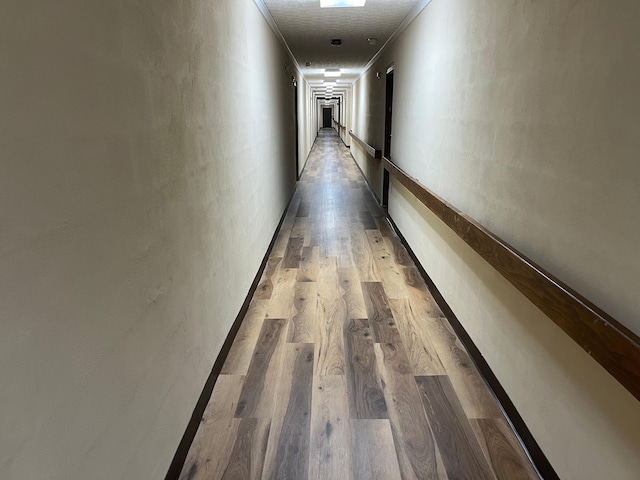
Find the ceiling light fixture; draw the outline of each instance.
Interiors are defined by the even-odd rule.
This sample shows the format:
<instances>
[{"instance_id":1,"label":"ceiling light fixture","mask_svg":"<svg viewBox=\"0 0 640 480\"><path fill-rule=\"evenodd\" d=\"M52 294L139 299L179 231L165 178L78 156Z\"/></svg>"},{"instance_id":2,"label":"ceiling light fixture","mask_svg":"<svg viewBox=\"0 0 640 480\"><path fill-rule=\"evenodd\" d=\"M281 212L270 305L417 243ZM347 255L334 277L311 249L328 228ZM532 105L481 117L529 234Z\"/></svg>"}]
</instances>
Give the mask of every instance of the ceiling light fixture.
<instances>
[{"instance_id":1,"label":"ceiling light fixture","mask_svg":"<svg viewBox=\"0 0 640 480\"><path fill-rule=\"evenodd\" d=\"M321 8L327 8L348 7L361 7L365 5L366 0L320 0L320 4Z\"/></svg>"},{"instance_id":2,"label":"ceiling light fixture","mask_svg":"<svg viewBox=\"0 0 640 480\"><path fill-rule=\"evenodd\" d=\"M340 69L325 69L324 76L325 77L340 77L341 73Z\"/></svg>"}]
</instances>

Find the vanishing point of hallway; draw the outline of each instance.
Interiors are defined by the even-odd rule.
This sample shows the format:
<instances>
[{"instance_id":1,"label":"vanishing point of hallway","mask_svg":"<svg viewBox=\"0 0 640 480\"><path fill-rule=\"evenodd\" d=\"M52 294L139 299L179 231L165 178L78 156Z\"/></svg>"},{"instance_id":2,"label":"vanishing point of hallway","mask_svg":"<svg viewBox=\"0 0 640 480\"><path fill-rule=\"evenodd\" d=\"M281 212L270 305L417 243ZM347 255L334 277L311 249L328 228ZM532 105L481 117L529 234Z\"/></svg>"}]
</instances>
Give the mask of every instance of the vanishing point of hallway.
<instances>
[{"instance_id":1,"label":"vanishing point of hallway","mask_svg":"<svg viewBox=\"0 0 640 480\"><path fill-rule=\"evenodd\" d=\"M323 129L319 134L277 237L261 280L224 365L181 474L181 479L495 479L534 479L538 477L478 371L426 287L419 272L375 200L351 155L333 130Z\"/></svg>"}]
</instances>

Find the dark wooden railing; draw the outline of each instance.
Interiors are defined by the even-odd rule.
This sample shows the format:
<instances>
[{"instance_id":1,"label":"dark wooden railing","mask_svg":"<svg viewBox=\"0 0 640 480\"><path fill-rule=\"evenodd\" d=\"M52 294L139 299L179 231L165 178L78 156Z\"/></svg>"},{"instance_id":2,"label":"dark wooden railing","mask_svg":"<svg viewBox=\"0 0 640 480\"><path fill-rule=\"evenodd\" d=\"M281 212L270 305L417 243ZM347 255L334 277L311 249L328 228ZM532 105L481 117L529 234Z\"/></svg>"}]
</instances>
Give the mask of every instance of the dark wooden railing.
<instances>
[{"instance_id":1,"label":"dark wooden railing","mask_svg":"<svg viewBox=\"0 0 640 480\"><path fill-rule=\"evenodd\" d=\"M355 135L353 131L349 131L349 134L353 140L365 150L372 158L379 159L382 157L382 152L376 149Z\"/></svg>"},{"instance_id":2,"label":"dark wooden railing","mask_svg":"<svg viewBox=\"0 0 640 480\"><path fill-rule=\"evenodd\" d=\"M636 399L640 400L640 338L619 322L494 234L432 192L385 157L382 158L384 168L448 226L565 332L624 386Z\"/></svg>"}]
</instances>

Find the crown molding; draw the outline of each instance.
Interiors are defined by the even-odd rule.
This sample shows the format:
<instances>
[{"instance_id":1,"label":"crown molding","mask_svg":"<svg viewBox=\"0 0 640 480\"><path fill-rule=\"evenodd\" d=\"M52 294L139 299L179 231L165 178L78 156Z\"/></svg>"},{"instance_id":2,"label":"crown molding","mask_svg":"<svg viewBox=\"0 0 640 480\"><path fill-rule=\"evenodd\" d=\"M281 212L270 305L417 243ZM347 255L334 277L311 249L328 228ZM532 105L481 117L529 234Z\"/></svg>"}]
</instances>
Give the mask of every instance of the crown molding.
<instances>
[{"instance_id":1,"label":"crown molding","mask_svg":"<svg viewBox=\"0 0 640 480\"><path fill-rule=\"evenodd\" d=\"M286 50L295 67L302 78L304 79L301 67L295 58L290 48L270 13L266 5L263 0L254 0L254 2L260 11L270 27Z\"/></svg>"},{"instance_id":2,"label":"crown molding","mask_svg":"<svg viewBox=\"0 0 640 480\"><path fill-rule=\"evenodd\" d=\"M353 86L363 76L380 57L388 45L390 45L412 22L432 0L420 0L398 27L377 52L368 63L367 63L358 77L352 84Z\"/></svg>"}]
</instances>

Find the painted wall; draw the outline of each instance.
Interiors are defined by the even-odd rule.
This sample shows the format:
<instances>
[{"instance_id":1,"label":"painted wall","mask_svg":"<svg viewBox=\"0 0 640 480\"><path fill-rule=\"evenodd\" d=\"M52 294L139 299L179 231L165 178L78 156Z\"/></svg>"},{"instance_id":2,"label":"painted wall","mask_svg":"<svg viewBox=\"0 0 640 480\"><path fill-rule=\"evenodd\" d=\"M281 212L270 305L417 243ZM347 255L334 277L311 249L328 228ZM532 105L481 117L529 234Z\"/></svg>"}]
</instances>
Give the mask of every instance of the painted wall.
<instances>
[{"instance_id":1,"label":"painted wall","mask_svg":"<svg viewBox=\"0 0 640 480\"><path fill-rule=\"evenodd\" d=\"M637 209L640 202L639 121L640 45L640 3L630 2L504 0L486 3L467 0L434 0L354 86L354 131L377 148L383 144L384 114L384 72L389 65L395 65L392 159L411 175L553 273L636 332L640 334L640 298L637 294L640 265L637 242L640 232ZM425 267L489 363L562 479L636 479L640 470L640 403L560 330L398 184L392 182L389 211ZM378 166L363 169L377 185ZM383 71L383 79L376 80L375 71Z\"/></svg>"},{"instance_id":2,"label":"painted wall","mask_svg":"<svg viewBox=\"0 0 640 480\"><path fill-rule=\"evenodd\" d=\"M0 8L0 394L0 479L160 479L164 476L223 341L244 300L295 184L292 82L284 67L290 60L252 0L123 1L71 0L7 1Z\"/></svg>"}]
</instances>

